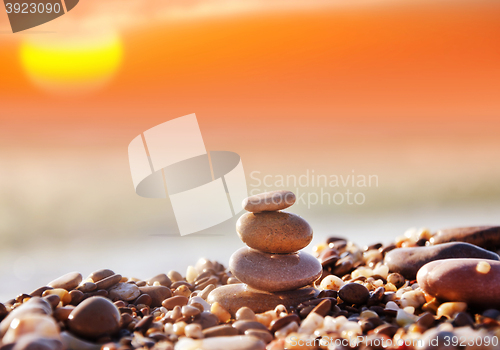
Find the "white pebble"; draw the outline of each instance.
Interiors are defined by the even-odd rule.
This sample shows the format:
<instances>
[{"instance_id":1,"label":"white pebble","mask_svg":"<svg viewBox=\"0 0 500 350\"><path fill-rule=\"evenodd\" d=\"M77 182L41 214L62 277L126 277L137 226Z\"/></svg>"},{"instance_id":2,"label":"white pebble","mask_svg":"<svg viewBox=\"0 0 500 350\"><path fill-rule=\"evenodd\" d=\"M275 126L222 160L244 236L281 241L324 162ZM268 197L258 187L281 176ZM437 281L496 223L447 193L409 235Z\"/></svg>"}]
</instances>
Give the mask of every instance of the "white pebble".
<instances>
[{"instance_id":1,"label":"white pebble","mask_svg":"<svg viewBox=\"0 0 500 350\"><path fill-rule=\"evenodd\" d=\"M321 281L320 285L320 289L323 290L334 290L338 291L345 283L338 277L334 275L328 275Z\"/></svg>"},{"instance_id":2,"label":"white pebble","mask_svg":"<svg viewBox=\"0 0 500 350\"><path fill-rule=\"evenodd\" d=\"M482 261L478 263L476 269L478 272L482 274L486 274L490 271L491 267L489 263L485 261Z\"/></svg>"},{"instance_id":3,"label":"white pebble","mask_svg":"<svg viewBox=\"0 0 500 350\"><path fill-rule=\"evenodd\" d=\"M188 266L186 274L186 281L189 283L193 283L194 281L198 275L199 274L197 270L192 266Z\"/></svg>"}]
</instances>

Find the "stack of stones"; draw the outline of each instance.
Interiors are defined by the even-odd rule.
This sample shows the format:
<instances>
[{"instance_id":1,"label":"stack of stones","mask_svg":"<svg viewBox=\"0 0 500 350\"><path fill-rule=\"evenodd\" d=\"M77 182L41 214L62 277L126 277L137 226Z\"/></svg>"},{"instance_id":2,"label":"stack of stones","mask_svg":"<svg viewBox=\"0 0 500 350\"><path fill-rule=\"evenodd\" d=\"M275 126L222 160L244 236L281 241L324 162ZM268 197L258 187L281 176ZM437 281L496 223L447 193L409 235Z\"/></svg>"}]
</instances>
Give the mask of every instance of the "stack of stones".
<instances>
[{"instance_id":1,"label":"stack of stones","mask_svg":"<svg viewBox=\"0 0 500 350\"><path fill-rule=\"evenodd\" d=\"M249 197L243 201L243 208L249 212L240 217L236 227L238 235L247 246L238 250L231 256L229 267L232 274L243 283L223 286L212 291L208 298L209 303L217 302L234 315L239 308L245 306L251 308L255 312L263 312L274 308L278 305L292 306L314 297L320 292L310 285L322 275L322 267L318 260L310 254L300 251L311 242L313 235L312 228L304 219L297 215L282 211L294 204L296 197L291 191L273 191Z\"/></svg>"}]
</instances>

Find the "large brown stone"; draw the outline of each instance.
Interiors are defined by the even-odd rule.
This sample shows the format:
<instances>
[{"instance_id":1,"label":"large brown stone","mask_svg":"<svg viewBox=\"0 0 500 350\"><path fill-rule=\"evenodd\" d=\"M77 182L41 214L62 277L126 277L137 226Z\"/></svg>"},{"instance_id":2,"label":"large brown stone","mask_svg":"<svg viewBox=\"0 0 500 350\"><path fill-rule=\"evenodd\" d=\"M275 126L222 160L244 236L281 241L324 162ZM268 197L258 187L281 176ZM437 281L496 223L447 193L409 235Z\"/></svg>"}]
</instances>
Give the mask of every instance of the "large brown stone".
<instances>
[{"instance_id":1,"label":"large brown stone","mask_svg":"<svg viewBox=\"0 0 500 350\"><path fill-rule=\"evenodd\" d=\"M271 293L254 289L244 284L234 284L219 287L212 291L206 300L210 303L218 302L234 317L236 313L240 308L245 306L251 309L256 313L261 313L272 309L281 304L287 307L295 306L307 300L314 298L319 294L319 290L312 288L305 288L284 292Z\"/></svg>"},{"instance_id":2,"label":"large brown stone","mask_svg":"<svg viewBox=\"0 0 500 350\"><path fill-rule=\"evenodd\" d=\"M419 271L417 275L417 280L420 286L427 294L445 301L450 301L465 302L468 304L483 307L500 307L500 261L481 259L445 259L431 262L423 266Z\"/></svg>"},{"instance_id":3,"label":"large brown stone","mask_svg":"<svg viewBox=\"0 0 500 350\"><path fill-rule=\"evenodd\" d=\"M246 213L239 218L236 225L237 232L243 242L250 247L263 252L284 254L295 252L305 247L311 242L313 235L313 230L306 220L295 214L284 212L264 212L262 213Z\"/></svg>"},{"instance_id":4,"label":"large brown stone","mask_svg":"<svg viewBox=\"0 0 500 350\"><path fill-rule=\"evenodd\" d=\"M229 268L235 277L241 281L256 289L273 292L293 290L311 284L321 276L322 271L322 267L318 260L308 253L301 252L290 254L275 254L263 253L250 248L245 247L238 250L230 257Z\"/></svg>"},{"instance_id":5,"label":"large brown stone","mask_svg":"<svg viewBox=\"0 0 500 350\"><path fill-rule=\"evenodd\" d=\"M276 211L285 209L289 207L295 203L296 197L293 192L285 190L277 190L263 193L251 196L247 198L243 201L242 205L244 209L250 212L256 213L266 211Z\"/></svg>"},{"instance_id":6,"label":"large brown stone","mask_svg":"<svg viewBox=\"0 0 500 350\"><path fill-rule=\"evenodd\" d=\"M107 335L111 335L117 332L120 326L120 313L117 307L107 298L97 296L95 297L90 297L79 304L71 313L68 318L67 324L70 331L78 336L89 339L95 339Z\"/></svg>"},{"instance_id":7,"label":"large brown stone","mask_svg":"<svg viewBox=\"0 0 500 350\"><path fill-rule=\"evenodd\" d=\"M470 243L487 249L492 249L496 247L500 247L500 226L481 226L477 227L467 227L444 229L439 231L429 240L431 244L438 244L457 241Z\"/></svg>"},{"instance_id":8,"label":"large brown stone","mask_svg":"<svg viewBox=\"0 0 500 350\"><path fill-rule=\"evenodd\" d=\"M414 280L419 269L429 262L437 260L456 258L481 258L493 260L500 260L498 254L486 250L472 244L460 242L451 242L433 246L421 247L401 248L395 249L387 253L384 260L390 271L399 273L409 280Z\"/></svg>"}]
</instances>

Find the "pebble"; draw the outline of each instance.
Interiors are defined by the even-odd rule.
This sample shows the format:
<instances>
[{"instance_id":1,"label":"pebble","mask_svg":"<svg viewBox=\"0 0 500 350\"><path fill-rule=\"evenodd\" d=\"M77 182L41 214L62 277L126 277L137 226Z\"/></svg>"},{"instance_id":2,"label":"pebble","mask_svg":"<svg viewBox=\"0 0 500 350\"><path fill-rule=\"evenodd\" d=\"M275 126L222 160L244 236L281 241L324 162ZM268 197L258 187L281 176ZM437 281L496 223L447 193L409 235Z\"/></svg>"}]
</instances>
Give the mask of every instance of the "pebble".
<instances>
[{"instance_id":1,"label":"pebble","mask_svg":"<svg viewBox=\"0 0 500 350\"><path fill-rule=\"evenodd\" d=\"M81 284L75 289L85 293L91 292L97 289L97 287L95 283L91 282L85 282Z\"/></svg>"},{"instance_id":2,"label":"pebble","mask_svg":"<svg viewBox=\"0 0 500 350\"><path fill-rule=\"evenodd\" d=\"M175 306L182 306L187 305L189 300L187 297L183 296L172 296L174 297L167 298L162 302L162 306L166 308L168 310L173 310Z\"/></svg>"},{"instance_id":3,"label":"pebble","mask_svg":"<svg viewBox=\"0 0 500 350\"><path fill-rule=\"evenodd\" d=\"M231 314L222 306L217 302L213 302L211 308L211 313L215 315L218 319L220 323L224 323L228 322L231 318Z\"/></svg>"},{"instance_id":4,"label":"pebble","mask_svg":"<svg viewBox=\"0 0 500 350\"><path fill-rule=\"evenodd\" d=\"M96 289L100 290L101 289L107 289L120 282L122 278L122 276L118 274L114 274L114 275L109 276L95 282L96 286Z\"/></svg>"},{"instance_id":5,"label":"pebble","mask_svg":"<svg viewBox=\"0 0 500 350\"><path fill-rule=\"evenodd\" d=\"M140 305L140 304L144 305L151 306L152 300L152 298L147 294L143 294L139 296L134 302L135 305Z\"/></svg>"},{"instance_id":6,"label":"pebble","mask_svg":"<svg viewBox=\"0 0 500 350\"><path fill-rule=\"evenodd\" d=\"M112 270L106 269L101 269L91 273L88 277L88 279L90 279L95 283L102 280L115 274Z\"/></svg>"},{"instance_id":7,"label":"pebble","mask_svg":"<svg viewBox=\"0 0 500 350\"><path fill-rule=\"evenodd\" d=\"M239 336L234 336L212 337L200 340L195 340L188 338L180 339L178 343L175 346L175 350L219 350L223 349L232 350L266 350L266 344L260 339L253 336L241 335Z\"/></svg>"},{"instance_id":8,"label":"pebble","mask_svg":"<svg viewBox=\"0 0 500 350\"><path fill-rule=\"evenodd\" d=\"M42 315L50 315L52 312L52 308L50 304L45 300L39 297L33 297L26 302L21 305L8 314L0 323L0 338L4 336L11 324L14 319L23 317L26 315L31 315L35 314Z\"/></svg>"},{"instance_id":9,"label":"pebble","mask_svg":"<svg viewBox=\"0 0 500 350\"><path fill-rule=\"evenodd\" d=\"M362 304L367 302L370 296L370 294L367 288L359 283L352 282L346 284L340 288L339 293L339 297L347 304Z\"/></svg>"},{"instance_id":10,"label":"pebble","mask_svg":"<svg viewBox=\"0 0 500 350\"><path fill-rule=\"evenodd\" d=\"M311 241L313 237L313 230L306 220L295 214L284 212L264 212L262 213L246 213L239 218L236 225L237 232L241 240L248 246L263 252L284 254L295 252L307 246Z\"/></svg>"},{"instance_id":11,"label":"pebble","mask_svg":"<svg viewBox=\"0 0 500 350\"><path fill-rule=\"evenodd\" d=\"M96 296L98 297L90 297L79 304L69 315L67 324L70 331L75 334L84 338L95 339L107 335L112 335L118 331L120 323L120 313L117 307L108 299Z\"/></svg>"},{"instance_id":12,"label":"pebble","mask_svg":"<svg viewBox=\"0 0 500 350\"><path fill-rule=\"evenodd\" d=\"M250 329L254 329L267 330L267 327L262 324L262 323L255 321L250 321L240 320L242 321L237 321L232 324L232 327L236 328L239 332L241 334L245 333L246 330Z\"/></svg>"},{"instance_id":13,"label":"pebble","mask_svg":"<svg viewBox=\"0 0 500 350\"><path fill-rule=\"evenodd\" d=\"M440 230L430 238L429 242L434 245L456 241L465 242L484 248L489 249L500 246L500 226L480 226L478 227L466 227L447 229Z\"/></svg>"},{"instance_id":14,"label":"pebble","mask_svg":"<svg viewBox=\"0 0 500 350\"><path fill-rule=\"evenodd\" d=\"M64 290L70 291L74 289L80 284L82 280L82 276L80 273L76 272L72 272L64 275L48 283L48 286L54 288L54 289L59 288L66 289Z\"/></svg>"},{"instance_id":15,"label":"pebble","mask_svg":"<svg viewBox=\"0 0 500 350\"><path fill-rule=\"evenodd\" d=\"M251 309L256 313L261 313L273 309L282 304L286 307L294 306L313 298L320 292L314 288L303 288L297 290L273 293L257 290L244 284L234 284L219 287L210 293L207 299L209 303L219 302L233 317L241 307L245 306Z\"/></svg>"},{"instance_id":16,"label":"pebble","mask_svg":"<svg viewBox=\"0 0 500 350\"><path fill-rule=\"evenodd\" d=\"M414 280L419 269L430 261L454 258L480 258L492 260L500 260L499 255L469 243L457 242L445 243L432 246L421 247L401 248L395 249L387 253L384 260L390 271L399 273L409 280Z\"/></svg>"},{"instance_id":17,"label":"pebble","mask_svg":"<svg viewBox=\"0 0 500 350\"><path fill-rule=\"evenodd\" d=\"M419 285L427 294L445 301L451 301L464 302L470 305L485 307L500 307L500 261L477 259L448 259L430 262L422 267L417 274L417 280ZM488 273L482 273L478 271L478 265L481 267L483 262L488 263L491 267Z\"/></svg>"},{"instance_id":18,"label":"pebble","mask_svg":"<svg viewBox=\"0 0 500 350\"><path fill-rule=\"evenodd\" d=\"M236 315L236 320L241 320L254 321L257 319L253 310L247 307L242 307L236 312L235 317Z\"/></svg>"},{"instance_id":19,"label":"pebble","mask_svg":"<svg viewBox=\"0 0 500 350\"><path fill-rule=\"evenodd\" d=\"M205 338L221 336L227 336L238 335L239 333L238 329L235 328L230 325L223 324L205 329L202 332Z\"/></svg>"},{"instance_id":20,"label":"pebble","mask_svg":"<svg viewBox=\"0 0 500 350\"><path fill-rule=\"evenodd\" d=\"M130 301L135 299L141 295L141 291L139 289L135 284L129 283L119 283L108 289L109 297L112 301L122 300L125 301Z\"/></svg>"},{"instance_id":21,"label":"pebble","mask_svg":"<svg viewBox=\"0 0 500 350\"><path fill-rule=\"evenodd\" d=\"M256 289L273 292L292 290L311 284L321 276L322 268L318 260L308 253L302 252L283 255L263 253L253 249L243 247L235 252L230 258L229 267L232 273L241 281Z\"/></svg>"},{"instance_id":22,"label":"pebble","mask_svg":"<svg viewBox=\"0 0 500 350\"><path fill-rule=\"evenodd\" d=\"M250 336L252 336L260 339L265 342L264 343L268 344L269 343L273 340L273 336L270 332L266 330L254 329L249 329L245 331L245 335Z\"/></svg>"},{"instance_id":23,"label":"pebble","mask_svg":"<svg viewBox=\"0 0 500 350\"><path fill-rule=\"evenodd\" d=\"M4 344L13 343L25 336L32 334L40 337L47 338L60 339L58 326L54 319L48 315L36 314L25 314L14 319L4 336L3 335L2 341Z\"/></svg>"},{"instance_id":24,"label":"pebble","mask_svg":"<svg viewBox=\"0 0 500 350\"><path fill-rule=\"evenodd\" d=\"M171 290L167 287L163 286L145 286L143 287L139 287L139 289L141 293L149 295L151 298L151 302L150 306L155 307L161 306L163 301L168 298L169 298L173 295L172 294Z\"/></svg>"},{"instance_id":25,"label":"pebble","mask_svg":"<svg viewBox=\"0 0 500 350\"><path fill-rule=\"evenodd\" d=\"M151 278L146 281L148 285L152 286L155 282L158 282L161 286L170 287L172 283L171 279L165 274L161 273L163 274L159 274Z\"/></svg>"},{"instance_id":26,"label":"pebble","mask_svg":"<svg viewBox=\"0 0 500 350\"><path fill-rule=\"evenodd\" d=\"M276 211L285 209L289 207L294 204L296 200L296 196L293 192L285 190L277 190L263 193L251 196L243 200L242 205L244 210L255 213L266 211Z\"/></svg>"}]
</instances>

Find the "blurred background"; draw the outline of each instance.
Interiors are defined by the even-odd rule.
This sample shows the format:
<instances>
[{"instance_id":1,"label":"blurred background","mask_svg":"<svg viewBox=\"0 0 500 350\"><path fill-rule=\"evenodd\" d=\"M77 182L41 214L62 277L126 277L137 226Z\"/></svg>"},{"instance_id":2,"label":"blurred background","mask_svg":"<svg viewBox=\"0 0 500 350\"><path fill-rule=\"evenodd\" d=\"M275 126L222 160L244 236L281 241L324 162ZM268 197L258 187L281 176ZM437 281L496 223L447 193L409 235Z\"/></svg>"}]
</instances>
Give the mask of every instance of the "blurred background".
<instances>
[{"instance_id":1,"label":"blurred background","mask_svg":"<svg viewBox=\"0 0 500 350\"><path fill-rule=\"evenodd\" d=\"M146 278L175 268L182 273L202 255L227 265L231 253L242 245L234 230L236 218L199 234L180 237L169 199L145 199L135 194L128 164L127 146L134 137L159 123L195 112L207 149L237 152L242 158L249 190L265 191L283 187L273 182L281 176L322 175L376 175L379 184L361 188L349 185L323 189L330 193L363 192L364 204L312 204L300 201L289 209L309 220L316 234L307 251L330 235L346 236L361 245L390 241L410 227L428 227L432 230L448 227L500 223L500 2L493 0L372 0L222 1L99 0L82 2L66 15L44 25L13 35L5 13L0 9L0 284L1 301L34 289L67 272L77 270L85 275L99 268L110 268L123 275ZM320 186L297 186L300 193L321 193ZM267 175L269 187L257 183Z\"/></svg>"}]
</instances>

